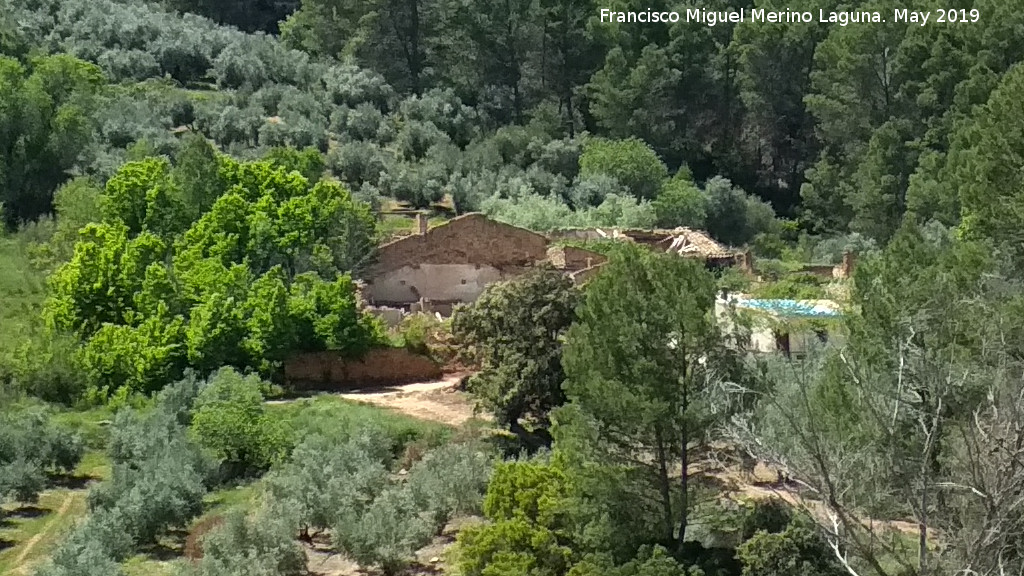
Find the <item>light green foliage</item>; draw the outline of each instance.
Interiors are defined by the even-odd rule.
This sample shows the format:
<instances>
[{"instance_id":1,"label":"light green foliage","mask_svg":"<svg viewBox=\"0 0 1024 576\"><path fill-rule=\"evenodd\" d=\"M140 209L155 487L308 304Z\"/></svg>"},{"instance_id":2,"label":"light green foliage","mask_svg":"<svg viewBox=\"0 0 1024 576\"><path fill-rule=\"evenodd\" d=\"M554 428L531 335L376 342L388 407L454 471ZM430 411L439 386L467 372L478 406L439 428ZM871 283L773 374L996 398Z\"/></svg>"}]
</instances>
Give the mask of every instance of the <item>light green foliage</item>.
<instances>
[{"instance_id":1,"label":"light green foliage","mask_svg":"<svg viewBox=\"0 0 1024 576\"><path fill-rule=\"evenodd\" d=\"M456 564L459 573L468 576L511 576L516 575L539 576L554 576L565 573L571 565L572 551L569 547L560 544L554 533L549 529L520 518L485 525L468 527L460 532L457 538L458 550Z\"/></svg>"},{"instance_id":2,"label":"light green foliage","mask_svg":"<svg viewBox=\"0 0 1024 576\"><path fill-rule=\"evenodd\" d=\"M265 159L288 170L297 171L310 182L314 183L320 180L324 172L325 166L323 156L314 148L297 149L286 147L274 148L266 155Z\"/></svg>"},{"instance_id":3,"label":"light green foliage","mask_svg":"<svg viewBox=\"0 0 1024 576\"><path fill-rule=\"evenodd\" d=\"M312 399L302 399L280 404L270 404L266 406L267 414L280 421L295 433L296 439L319 434L333 438L347 438L359 435L364 428L383 430L380 440L387 444L394 458L400 456L406 444L416 441L430 447L438 446L450 437L452 429L445 425L412 417L389 409L350 401L328 395L322 395Z\"/></svg>"},{"instance_id":4,"label":"light green foliage","mask_svg":"<svg viewBox=\"0 0 1024 576\"><path fill-rule=\"evenodd\" d=\"M642 199L650 199L655 198L667 176L667 169L654 151L641 140L633 138L624 140L591 139L586 142L580 160L580 175L585 178L592 175L603 174L614 177L635 196Z\"/></svg>"},{"instance_id":5,"label":"light green foliage","mask_svg":"<svg viewBox=\"0 0 1024 576\"><path fill-rule=\"evenodd\" d=\"M204 140L191 139L173 166L165 160L148 159L126 165L109 183L100 199L105 221L85 226L70 260L53 274L46 314L54 329L76 332L85 342L78 356L87 379L100 397L121 387L149 393L180 377L187 366L209 371L225 364L270 374L291 351L333 349L356 356L383 338L379 324L356 309L354 286L346 272L366 264L375 227L366 207L355 202L339 184L322 181L312 185L295 168L315 172L311 152L279 153L276 162L240 163L215 154Z\"/></svg>"},{"instance_id":6,"label":"light green foliage","mask_svg":"<svg viewBox=\"0 0 1024 576\"><path fill-rule=\"evenodd\" d=\"M570 538L571 526L567 506L573 489L561 466L540 459L503 462L495 468L487 488L483 509L489 523L465 528L459 533L455 550L455 565L462 574L492 575L533 574L537 576L563 574L569 569L582 547Z\"/></svg>"},{"instance_id":7,"label":"light green foliage","mask_svg":"<svg viewBox=\"0 0 1024 576\"><path fill-rule=\"evenodd\" d=\"M235 510L228 513L223 524L204 536L202 541L203 558L194 565L183 567L179 573L183 576L299 576L306 573L306 559L302 549L294 540L291 525L268 509L264 509L251 518L246 516L245 511Z\"/></svg>"},{"instance_id":8,"label":"light green foliage","mask_svg":"<svg viewBox=\"0 0 1024 576\"><path fill-rule=\"evenodd\" d=\"M68 261L72 257L79 230L87 224L99 220L101 216L99 199L103 189L90 179L80 177L71 180L58 188L54 195L54 210L56 214L56 228L49 241L36 247L36 256L38 263L49 269Z\"/></svg>"},{"instance_id":9,"label":"light green foliage","mask_svg":"<svg viewBox=\"0 0 1024 576\"><path fill-rule=\"evenodd\" d=\"M267 415L263 406L262 383L255 375L244 376L229 368L223 368L210 377L209 383L203 388L195 402L190 432L201 446L212 451L222 464L225 474L229 477L243 476L264 471L283 457L289 447L288 433L278 422Z\"/></svg>"},{"instance_id":10,"label":"light green foliage","mask_svg":"<svg viewBox=\"0 0 1024 576\"><path fill-rule=\"evenodd\" d=\"M481 364L482 370L470 380L470 389L504 425L517 425L521 419L527 419L542 427L546 425L548 411L564 402L564 394L561 388L564 375L561 364L561 336L573 320L580 295L569 279L552 269L535 271L509 282L491 286L471 305L459 308L453 315L452 333L456 340L469 347Z\"/></svg>"},{"instance_id":11,"label":"light green foliage","mask_svg":"<svg viewBox=\"0 0 1024 576\"><path fill-rule=\"evenodd\" d=\"M487 488L487 494L484 501L484 513L489 519L496 520L520 519L550 527L557 527L560 523L560 506L569 493L569 484L564 472L559 466L541 461L513 461L500 464L496 467Z\"/></svg>"}]
</instances>

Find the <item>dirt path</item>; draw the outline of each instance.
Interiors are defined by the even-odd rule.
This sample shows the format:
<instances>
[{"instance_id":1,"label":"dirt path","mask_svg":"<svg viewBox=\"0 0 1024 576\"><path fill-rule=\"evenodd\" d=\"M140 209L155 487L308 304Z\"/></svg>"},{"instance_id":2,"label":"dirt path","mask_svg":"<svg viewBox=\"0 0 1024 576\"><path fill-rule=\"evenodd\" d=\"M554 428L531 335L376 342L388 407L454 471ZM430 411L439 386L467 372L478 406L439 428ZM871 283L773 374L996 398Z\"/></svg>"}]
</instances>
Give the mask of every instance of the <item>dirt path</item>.
<instances>
[{"instance_id":1,"label":"dirt path","mask_svg":"<svg viewBox=\"0 0 1024 576\"><path fill-rule=\"evenodd\" d=\"M467 394L456 389L464 374L447 375L443 380L414 383L403 385L354 391L340 394L342 398L390 408L417 418L458 426L474 417L488 419L485 414L474 414L474 406L472 400Z\"/></svg>"},{"instance_id":2,"label":"dirt path","mask_svg":"<svg viewBox=\"0 0 1024 576\"><path fill-rule=\"evenodd\" d=\"M15 571L16 574L28 574L30 566L24 562L28 556L36 545L50 530L68 511L75 497L75 493L67 493L55 515L40 532L33 536L26 542L24 547L15 560L15 565L18 566Z\"/></svg>"}]
</instances>

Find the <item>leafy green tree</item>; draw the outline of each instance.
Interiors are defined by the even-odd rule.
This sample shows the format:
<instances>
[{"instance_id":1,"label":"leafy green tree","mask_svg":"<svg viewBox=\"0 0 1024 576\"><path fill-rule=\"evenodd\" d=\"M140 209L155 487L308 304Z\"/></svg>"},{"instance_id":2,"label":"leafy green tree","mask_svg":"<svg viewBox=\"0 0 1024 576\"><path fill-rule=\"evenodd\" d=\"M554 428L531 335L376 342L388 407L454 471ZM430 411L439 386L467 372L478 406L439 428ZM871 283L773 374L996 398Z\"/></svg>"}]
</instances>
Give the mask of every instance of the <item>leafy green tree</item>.
<instances>
[{"instance_id":1,"label":"leafy green tree","mask_svg":"<svg viewBox=\"0 0 1024 576\"><path fill-rule=\"evenodd\" d=\"M265 471L274 463L282 459L289 447L287 433L278 422L270 418L265 412L261 390L262 383L257 376L243 376L229 368L224 368L213 375L196 400L190 431L200 445L212 451L221 462L228 477L236 477Z\"/></svg>"},{"instance_id":2,"label":"leafy green tree","mask_svg":"<svg viewBox=\"0 0 1024 576\"><path fill-rule=\"evenodd\" d=\"M380 325L359 310L349 272L368 265L376 233L368 207L357 202L336 182L321 181L312 185L296 168L316 172L320 154L310 150L273 161L241 163L217 154L202 138L189 141L173 165L161 158L129 163L110 180L100 200L104 221L83 227L70 259L53 274L45 315L54 330L75 333L85 341L77 356L92 388L102 396L121 388L151 392L182 376L185 367L208 371L227 365L271 374L292 351L336 349L356 356L383 339Z\"/></svg>"},{"instance_id":3,"label":"leafy green tree","mask_svg":"<svg viewBox=\"0 0 1024 576\"><path fill-rule=\"evenodd\" d=\"M675 101L676 88L682 76L681 72L672 65L666 51L653 45L647 45L635 62L628 63L620 47L612 48L607 54L604 67L596 72L587 86L591 112L610 137L620 139L637 137L663 153L670 152L676 136L676 118L682 112ZM653 193L642 197L653 198Z\"/></svg>"},{"instance_id":4,"label":"leafy green tree","mask_svg":"<svg viewBox=\"0 0 1024 576\"><path fill-rule=\"evenodd\" d=\"M615 253L599 275L591 281L577 321L567 333L563 361L567 377L564 388L571 404L553 415L561 430L555 436L577 444L599 462L615 462L635 469L661 505L662 513L658 525L665 540L684 540L689 522L689 477L693 449L700 444L715 417L710 405L717 378L727 377L715 356L721 340L711 318L716 292L714 278L697 262L630 246ZM641 464L630 456L638 451L650 455L650 463ZM678 482L668 474L669 466L682 469Z\"/></svg>"},{"instance_id":5,"label":"leafy green tree","mask_svg":"<svg viewBox=\"0 0 1024 576\"><path fill-rule=\"evenodd\" d=\"M704 227L707 211L708 200L701 191L690 180L681 178L677 176L663 185L657 197L652 203L656 213L658 227L671 228L682 226L700 229Z\"/></svg>"},{"instance_id":6,"label":"leafy green tree","mask_svg":"<svg viewBox=\"0 0 1024 576\"><path fill-rule=\"evenodd\" d=\"M53 195L56 189L69 178L68 172L74 166L93 137L93 124L90 114L103 79L99 68L65 54L37 57L28 70L16 60L0 55L0 101L5 102L0 114L0 201L4 206L5 225L10 228L21 222L35 219L51 211Z\"/></svg>"},{"instance_id":7,"label":"leafy green tree","mask_svg":"<svg viewBox=\"0 0 1024 576\"><path fill-rule=\"evenodd\" d=\"M624 140L616 140L594 139L587 141L580 159L580 175L585 178L592 175L603 174L614 177L634 195L641 199L653 199L657 194L667 177L667 168L649 146L639 139L632 138Z\"/></svg>"},{"instance_id":8,"label":"leafy green tree","mask_svg":"<svg viewBox=\"0 0 1024 576\"><path fill-rule=\"evenodd\" d=\"M1014 225L1012 216L1021 202L1019 172L1022 164L1017 156L1024 147L1024 142L1015 129L1021 120L1017 114L1024 91L1024 73L1018 68L1007 74L970 126L966 136L971 144L963 148L957 147L951 154L950 164L954 185L959 191L962 213L961 230L969 238L988 238L1011 251L1015 264L1020 263L1019 227Z\"/></svg>"},{"instance_id":9,"label":"leafy green tree","mask_svg":"<svg viewBox=\"0 0 1024 576\"><path fill-rule=\"evenodd\" d=\"M534 437L523 423L542 431L547 427L548 412L565 401L562 386L565 376L562 366L561 338L575 318L575 309L580 300L579 292L565 275L555 269L534 271L508 282L489 286L472 305L460 308L453 314L452 331L454 338L471 348L481 364L481 371L470 380L469 388L487 408L495 413L498 421L526 439Z\"/></svg>"}]
</instances>

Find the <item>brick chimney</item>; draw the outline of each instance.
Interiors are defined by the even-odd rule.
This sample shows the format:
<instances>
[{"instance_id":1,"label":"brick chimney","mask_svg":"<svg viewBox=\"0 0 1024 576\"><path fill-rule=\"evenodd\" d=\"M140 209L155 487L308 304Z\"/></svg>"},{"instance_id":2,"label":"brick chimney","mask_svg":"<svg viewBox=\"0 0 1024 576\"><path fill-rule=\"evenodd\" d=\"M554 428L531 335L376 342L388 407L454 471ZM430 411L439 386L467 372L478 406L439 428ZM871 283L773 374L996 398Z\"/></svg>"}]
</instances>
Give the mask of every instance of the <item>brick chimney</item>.
<instances>
[{"instance_id":1,"label":"brick chimney","mask_svg":"<svg viewBox=\"0 0 1024 576\"><path fill-rule=\"evenodd\" d=\"M420 212L416 214L417 229L417 233L422 236L426 234L428 229L428 216L424 213Z\"/></svg>"},{"instance_id":2,"label":"brick chimney","mask_svg":"<svg viewBox=\"0 0 1024 576\"><path fill-rule=\"evenodd\" d=\"M852 278L856 262L856 254L849 251L845 251L842 256L842 260L841 269L843 278Z\"/></svg>"},{"instance_id":3,"label":"brick chimney","mask_svg":"<svg viewBox=\"0 0 1024 576\"><path fill-rule=\"evenodd\" d=\"M740 267L743 272L750 274L754 274L754 258L751 250L747 249L741 256L741 263Z\"/></svg>"}]
</instances>

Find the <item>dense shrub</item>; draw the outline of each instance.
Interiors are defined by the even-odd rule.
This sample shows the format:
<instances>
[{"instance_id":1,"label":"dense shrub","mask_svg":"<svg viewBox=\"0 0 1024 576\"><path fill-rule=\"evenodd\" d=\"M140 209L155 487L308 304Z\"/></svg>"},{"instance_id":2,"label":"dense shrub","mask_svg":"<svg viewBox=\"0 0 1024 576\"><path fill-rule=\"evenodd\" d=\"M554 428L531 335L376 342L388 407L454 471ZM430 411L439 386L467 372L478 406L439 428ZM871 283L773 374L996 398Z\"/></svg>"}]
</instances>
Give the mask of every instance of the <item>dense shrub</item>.
<instances>
[{"instance_id":1,"label":"dense shrub","mask_svg":"<svg viewBox=\"0 0 1024 576\"><path fill-rule=\"evenodd\" d=\"M81 438L55 425L44 412L32 410L0 413L0 501L10 499L21 502L34 502L41 491L51 484L51 474L69 473L78 465L83 453Z\"/></svg>"},{"instance_id":2,"label":"dense shrub","mask_svg":"<svg viewBox=\"0 0 1024 576\"><path fill-rule=\"evenodd\" d=\"M194 458L185 444L178 444L144 460L115 466L111 479L93 490L89 497L90 508L93 512L106 511L119 520L124 531L130 538L134 546L157 543L157 538L172 528L185 528L190 521L202 512L206 488L203 470L197 470L193 463Z\"/></svg>"},{"instance_id":3,"label":"dense shrub","mask_svg":"<svg viewBox=\"0 0 1024 576\"><path fill-rule=\"evenodd\" d=\"M175 163L153 158L127 164L109 181L100 199L104 220L84 227L71 258L54 273L46 315L55 329L75 333L86 342L78 355L85 376L100 398L123 386L135 392L151 392L178 378L187 367L209 372L225 364L271 374L291 351L335 349L356 356L384 338L380 323L358 310L350 271L366 265L376 235L368 207L355 201L338 183L321 180L314 185L297 171L314 174L320 169L317 152L272 153L269 161L241 163L204 149L201 140L189 139Z\"/></svg>"},{"instance_id":4,"label":"dense shrub","mask_svg":"<svg viewBox=\"0 0 1024 576\"><path fill-rule=\"evenodd\" d=\"M221 524L202 537L203 557L196 564L184 567L179 573L183 576L298 576L306 573L306 558L302 549L294 539L293 530L288 521L269 509L265 509L250 518L241 509L230 512Z\"/></svg>"},{"instance_id":5,"label":"dense shrub","mask_svg":"<svg viewBox=\"0 0 1024 576\"><path fill-rule=\"evenodd\" d=\"M269 469L272 464L282 459L288 451L290 442L288 433L280 424L265 413L261 391L262 383L257 376L244 376L229 368L224 368L213 375L196 399L190 432L201 446L211 451L221 463L224 475L229 478L258 474Z\"/></svg>"},{"instance_id":6,"label":"dense shrub","mask_svg":"<svg viewBox=\"0 0 1024 576\"><path fill-rule=\"evenodd\" d=\"M393 486L383 490L359 516L351 509L343 509L338 521L332 532L335 546L346 553L364 566L378 566L385 576L393 576L400 573L411 561L416 550L428 543L433 532L431 524L422 517L414 497L407 487Z\"/></svg>"},{"instance_id":7,"label":"dense shrub","mask_svg":"<svg viewBox=\"0 0 1024 576\"><path fill-rule=\"evenodd\" d=\"M296 447L288 462L268 476L268 490L284 508L290 510L299 528L305 532L320 531L333 527L341 517L360 518L367 505L388 483L388 471L385 464L391 459L391 447L386 434L372 428L366 428L347 440L319 435L309 436Z\"/></svg>"},{"instance_id":8,"label":"dense shrub","mask_svg":"<svg viewBox=\"0 0 1024 576\"><path fill-rule=\"evenodd\" d=\"M676 177L664 184L653 204L657 217L657 223L659 227L672 228L683 226L701 229L704 228L707 211L708 200L702 192L689 180Z\"/></svg>"},{"instance_id":9,"label":"dense shrub","mask_svg":"<svg viewBox=\"0 0 1024 576\"><path fill-rule=\"evenodd\" d=\"M579 161L581 177L586 178L593 175L602 174L613 177L629 190L633 196L643 199L654 199L667 177L667 168L649 146L639 139L617 140L610 140L595 138L586 142Z\"/></svg>"},{"instance_id":10,"label":"dense shrub","mask_svg":"<svg viewBox=\"0 0 1024 576\"><path fill-rule=\"evenodd\" d=\"M494 464L493 457L482 445L474 443L444 445L429 452L409 470L408 485L418 509L428 513L428 519L436 531L440 531L450 519L458 515L479 513L484 495Z\"/></svg>"},{"instance_id":11,"label":"dense shrub","mask_svg":"<svg viewBox=\"0 0 1024 576\"><path fill-rule=\"evenodd\" d=\"M798 523L789 525L784 531L776 533L759 531L738 547L736 555L743 565L742 576L789 576L793 574L812 576L839 576L847 572L838 565L823 539L810 528Z\"/></svg>"}]
</instances>

